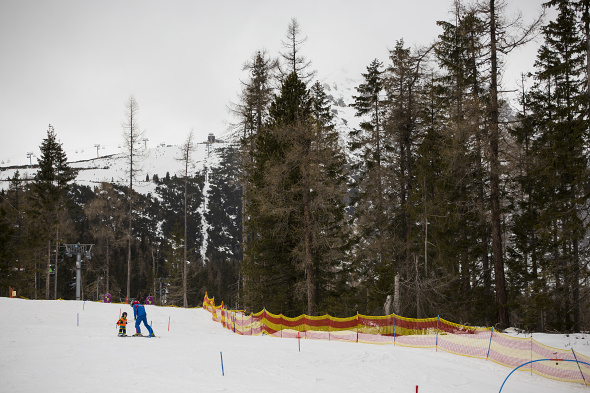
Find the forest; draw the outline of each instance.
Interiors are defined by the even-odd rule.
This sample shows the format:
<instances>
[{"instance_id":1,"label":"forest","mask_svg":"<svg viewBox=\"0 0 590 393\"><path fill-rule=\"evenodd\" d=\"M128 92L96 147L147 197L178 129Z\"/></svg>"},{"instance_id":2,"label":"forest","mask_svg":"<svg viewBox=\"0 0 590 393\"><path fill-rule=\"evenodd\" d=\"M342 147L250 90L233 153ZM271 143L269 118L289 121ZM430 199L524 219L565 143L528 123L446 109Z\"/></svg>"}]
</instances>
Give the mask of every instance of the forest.
<instances>
[{"instance_id":1,"label":"forest","mask_svg":"<svg viewBox=\"0 0 590 393\"><path fill-rule=\"evenodd\" d=\"M42 299L75 298L71 279L75 261L62 253L64 243L94 244L92 257L84 260L84 297L99 299L108 291L118 302L149 295L164 303L187 307L198 306L206 292L233 308L254 312L264 309L289 316L330 314L335 316L396 314L416 318L439 316L462 324L541 331L581 331L590 328L588 288L590 168L590 0L550 0L543 5L552 17L537 15L527 21L506 15L499 0L465 3L455 0L453 20L439 20L440 33L428 46L410 47L401 38L393 43L388 59L375 59L368 64L351 102L361 126L344 130L336 128L332 101L305 54L305 37L296 19L291 20L278 55L258 49L244 62L242 89L233 105L232 143L225 145L221 164L206 173L169 174L163 180L153 176L158 195L143 195L133 190L138 174L133 159L140 154L137 102L129 98L123 133L128 144L128 183L104 183L92 189L78 184L51 125L42 143L37 175L29 182L14 176L0 195L0 295L5 296L9 286L18 288L22 296ZM510 94L501 85L508 54L536 37L541 41L533 70L523 70L520 91ZM193 145L191 134L180 150L187 169Z\"/></svg>"}]
</instances>

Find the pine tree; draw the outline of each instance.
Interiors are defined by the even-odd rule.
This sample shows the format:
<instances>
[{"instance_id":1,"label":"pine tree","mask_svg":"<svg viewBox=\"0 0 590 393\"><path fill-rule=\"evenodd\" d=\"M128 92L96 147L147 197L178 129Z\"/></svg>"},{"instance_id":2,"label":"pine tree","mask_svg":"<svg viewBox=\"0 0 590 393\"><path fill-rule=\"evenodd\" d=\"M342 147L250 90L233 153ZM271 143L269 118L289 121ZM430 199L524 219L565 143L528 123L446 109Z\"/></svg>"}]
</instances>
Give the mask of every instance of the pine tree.
<instances>
[{"instance_id":1,"label":"pine tree","mask_svg":"<svg viewBox=\"0 0 590 393\"><path fill-rule=\"evenodd\" d=\"M208 199L207 209L204 214L206 222L209 224L207 230L207 268L218 272L213 283L206 289L213 288L216 298L233 308L240 310L243 306L243 290L240 272L242 257L241 241L242 237L241 218L242 211L241 166L241 150L228 144L218 151L221 157L220 165L210 168ZM201 300L205 294L204 291L199 293ZM196 288L201 291L202 285Z\"/></svg>"},{"instance_id":2,"label":"pine tree","mask_svg":"<svg viewBox=\"0 0 590 393\"><path fill-rule=\"evenodd\" d=\"M388 157L391 152L391 145L385 137L385 126L386 112L389 108L384 88L385 84L383 64L375 58L367 68L367 73L363 73L364 82L357 87L358 96L353 96L354 102L350 105L356 109L356 116L364 118L359 128L349 132L349 148L354 157L351 166L351 187L353 191L350 203L354 210L353 223L355 237L353 241L354 247L353 252L360 269L360 288L367 297L364 313L374 312L380 309L381 299L374 299L370 288L375 288L380 275L376 272L383 265L383 261L392 260L391 254L392 248L391 239L388 235L387 224L391 217L386 192L386 184L389 177L387 165Z\"/></svg>"},{"instance_id":3,"label":"pine tree","mask_svg":"<svg viewBox=\"0 0 590 393\"><path fill-rule=\"evenodd\" d=\"M388 164L392 175L388 189L389 199L395 201L396 208L392 215L395 219L395 225L400 228L392 234L403 244L398 257L400 263L396 264L389 262L394 271L401 272L403 276L414 276L414 281L416 305L416 314L419 319L422 315L422 292L419 278L418 259L412 257L415 232L414 227L416 220L414 206L420 203L420 199L414 198L415 180L414 170L416 155L416 148L421 138L420 119L422 100L423 68L428 51L413 51L405 47L403 40L399 40L390 52L391 63L388 69L386 81L386 89L390 107L388 114L386 130L387 139L391 147L391 152ZM392 181L399 184L399 191L395 191Z\"/></svg>"},{"instance_id":4,"label":"pine tree","mask_svg":"<svg viewBox=\"0 0 590 393\"><path fill-rule=\"evenodd\" d=\"M250 239L246 230L246 221L248 217L246 210L251 198L251 185L248 180L247 168L252 165L252 158L255 153L255 144L256 138L268 118L268 111L272 96L272 71L276 65L276 61L269 58L266 52L259 51L244 65L243 70L248 72L248 81L244 83L239 103L235 107L234 112L238 119L237 129L241 146L241 170L242 210L241 214L242 220L241 224L242 232L242 251L245 252L249 245ZM243 280L248 280L248 276L244 276Z\"/></svg>"},{"instance_id":5,"label":"pine tree","mask_svg":"<svg viewBox=\"0 0 590 393\"><path fill-rule=\"evenodd\" d=\"M301 190L303 167L298 163L290 161L301 157L309 145L309 136L305 127L310 115L310 103L309 94L304 83L300 81L296 74L292 73L284 81L280 94L272 101L269 111L269 122L256 136L252 165L247 168L249 183L253 187L246 213L250 216L246 229L252 239L245 253L244 274L248 279L245 288L253 307L266 305L271 309L288 312L301 312L303 288L296 286L301 280L303 267L292 254L300 240L292 229L301 225L301 205L295 199L303 200L305 192Z\"/></svg>"},{"instance_id":6,"label":"pine tree","mask_svg":"<svg viewBox=\"0 0 590 393\"><path fill-rule=\"evenodd\" d=\"M245 250L243 268L245 278L244 287L250 307L264 306L279 312L317 314L318 307L327 307L329 294L326 289L336 265L341 258L342 240L340 235L344 213L344 193L343 184L344 156L338 144L337 134L333 131L332 118L326 96L320 84L314 85L310 92L294 72L283 81L280 93L271 103L269 110L269 120L256 136L251 166L247 167L248 183L253 187L246 211L249 217L245 229L252 240Z\"/></svg>"},{"instance_id":7,"label":"pine tree","mask_svg":"<svg viewBox=\"0 0 590 393\"><path fill-rule=\"evenodd\" d=\"M351 281L350 271L345 264L345 256L349 246L348 242L349 234L346 223L348 218L345 212L347 196L347 165L345 153L337 131L334 126L334 115L323 86L317 81L310 89L311 101L311 118L312 144L308 160L309 166L310 186L313 190L310 194L310 232L311 250L315 275L315 283L308 282L308 287L316 288L315 298L308 295L308 304L316 302L315 313L319 311L343 315L353 312L352 307L346 309L345 300L350 294L346 292L342 293L337 290ZM308 305L308 313L312 311Z\"/></svg>"},{"instance_id":8,"label":"pine tree","mask_svg":"<svg viewBox=\"0 0 590 393\"><path fill-rule=\"evenodd\" d=\"M556 0L546 3L546 7L557 7L558 17L543 28L544 42L538 52L534 85L529 98L530 115L525 118L520 133L528 132L529 150L531 168L521 182L522 186L527 188L535 222L534 242L527 240L537 257L530 273L533 284L537 285L542 279L554 281L553 300L553 312L546 312L547 319L541 321L541 326L547 328L546 324L556 329L580 329L580 293L582 246L588 227L583 217L587 200L586 184L589 173L588 166L588 157L584 147L589 127L588 102L585 83L585 40L573 2L566 0ZM523 215L521 220L531 219Z\"/></svg>"},{"instance_id":9,"label":"pine tree","mask_svg":"<svg viewBox=\"0 0 590 393\"><path fill-rule=\"evenodd\" d=\"M61 145L58 141L53 127L49 125L47 136L42 142L40 149L41 155L38 161L39 169L32 184L33 198L33 211L36 218L38 227L43 235L39 239L50 245L47 257L45 297L47 300L50 295L50 272L51 236L55 233L56 247L59 239L60 226L63 222L63 213L66 209L66 193L71 187L71 183L75 177L75 172L68 166L67 157Z\"/></svg>"},{"instance_id":10,"label":"pine tree","mask_svg":"<svg viewBox=\"0 0 590 393\"><path fill-rule=\"evenodd\" d=\"M433 214L428 227L430 238L437 242L438 257L446 255L437 265L445 267L444 271L449 277L446 281L446 291L457 294L452 297L453 301L438 305L448 309L448 313L462 319L474 314L490 323L493 318L490 314L491 274L489 265L488 182L483 126L486 122L485 111L485 99L482 49L484 44L485 24L478 16L476 10L463 7L459 1L455 1L454 22L437 22L443 29L435 48L436 60L442 72L435 81L443 98L438 104L437 110L442 112L445 119L437 125L436 132L440 133L441 146L437 149L441 153L443 171L439 175L422 180L429 183L425 188L438 189L437 193L428 197L428 209L438 213ZM417 187L421 188L421 182L417 180Z\"/></svg>"}]
</instances>

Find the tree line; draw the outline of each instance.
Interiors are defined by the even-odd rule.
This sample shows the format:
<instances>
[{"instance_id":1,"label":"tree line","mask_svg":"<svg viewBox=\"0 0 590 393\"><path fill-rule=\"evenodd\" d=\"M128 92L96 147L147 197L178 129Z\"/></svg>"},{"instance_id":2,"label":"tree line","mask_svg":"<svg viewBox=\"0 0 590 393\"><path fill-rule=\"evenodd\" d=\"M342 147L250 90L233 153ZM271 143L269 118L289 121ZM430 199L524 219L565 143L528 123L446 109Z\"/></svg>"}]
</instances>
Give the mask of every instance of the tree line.
<instances>
[{"instance_id":1,"label":"tree line","mask_svg":"<svg viewBox=\"0 0 590 393\"><path fill-rule=\"evenodd\" d=\"M431 46L410 49L402 39L396 42L385 63L375 58L367 67L351 104L361 121L359 127L339 136L335 130L332 112L322 85L315 80L310 61L303 56L304 38L296 18L289 25L281 53L276 58L259 50L243 66L248 75L234 109L237 117L236 134L242 145L243 307L252 310L266 309L288 315L338 315L395 313L419 318L437 314L458 322L506 328L511 325L533 330L577 330L588 325L588 178L589 99L588 84L589 30L588 1L552 0L542 5L555 11L556 18L543 25L541 16L526 26L519 17L508 21L501 2L454 3L453 20L437 22L442 32ZM500 84L507 53L538 35L543 39L533 71L523 70L522 91L517 103L512 103Z\"/></svg>"},{"instance_id":2,"label":"tree line","mask_svg":"<svg viewBox=\"0 0 590 393\"><path fill-rule=\"evenodd\" d=\"M222 153L221 168L206 168L210 172L190 171L186 165L183 172L159 178L154 173L155 193L142 194L133 190L144 150L133 148L135 169L131 170L131 151L126 155L129 168L127 181L103 182L92 188L74 183L77 172L71 166L51 124L41 145L36 174L33 179L23 179L18 169L10 180L9 189L0 191L0 295L7 296L9 286L16 288L18 296L36 299L75 299L76 255L67 255L64 244L92 244L92 255L82 255L82 295L83 299L102 300L105 293L111 294L113 301L127 301L140 296L153 296L158 304L186 306L200 305L206 292L220 293L219 299L230 302L236 291L241 255L233 243L240 230L226 204L239 205L239 191L227 183L237 165L231 162L237 155L230 146ZM207 209L202 208L205 197L203 191L206 175L211 178L208 188L212 196ZM140 109L131 96L126 105L126 119L132 106L135 123ZM178 160L186 160L192 146L190 142L177 153ZM124 128L124 137L130 138L129 128ZM204 242L204 235L215 241ZM208 228L203 229L203 222L209 222Z\"/></svg>"}]
</instances>

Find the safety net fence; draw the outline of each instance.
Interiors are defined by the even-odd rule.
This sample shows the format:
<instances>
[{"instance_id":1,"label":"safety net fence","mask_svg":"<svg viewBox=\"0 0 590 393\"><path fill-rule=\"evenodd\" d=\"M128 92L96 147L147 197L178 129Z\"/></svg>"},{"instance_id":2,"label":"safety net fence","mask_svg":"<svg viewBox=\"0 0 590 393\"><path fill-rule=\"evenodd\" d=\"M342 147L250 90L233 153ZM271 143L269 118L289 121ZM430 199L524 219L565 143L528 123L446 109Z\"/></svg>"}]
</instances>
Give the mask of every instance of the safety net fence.
<instances>
[{"instance_id":1,"label":"safety net fence","mask_svg":"<svg viewBox=\"0 0 590 393\"><path fill-rule=\"evenodd\" d=\"M479 327L467 326L447 321L439 317L419 319L402 317L394 314L385 316L367 316L359 314L351 317L341 318L328 315L288 317L281 314L277 315L265 310L247 315L243 311L227 309L223 303L216 307L213 299L206 294L203 301L203 307L211 313L213 320L220 323L223 327L241 335L269 335L274 337L315 339L380 344L390 344L408 347L439 349L454 354L492 361L498 364L514 369L520 366L519 371L526 371L555 380L590 385L590 358L579 353L547 346L533 339L514 337L499 332L492 327Z\"/></svg>"}]
</instances>

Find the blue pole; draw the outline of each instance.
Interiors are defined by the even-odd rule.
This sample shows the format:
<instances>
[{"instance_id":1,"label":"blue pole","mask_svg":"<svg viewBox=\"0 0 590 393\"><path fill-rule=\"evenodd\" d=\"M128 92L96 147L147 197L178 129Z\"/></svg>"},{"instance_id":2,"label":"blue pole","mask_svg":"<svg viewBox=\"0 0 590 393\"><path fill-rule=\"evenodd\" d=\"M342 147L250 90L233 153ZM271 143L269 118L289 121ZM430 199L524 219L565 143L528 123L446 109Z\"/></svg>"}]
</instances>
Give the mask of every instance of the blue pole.
<instances>
[{"instance_id":1,"label":"blue pole","mask_svg":"<svg viewBox=\"0 0 590 393\"><path fill-rule=\"evenodd\" d=\"M86 300L84 300L83 305L83 311L84 309Z\"/></svg>"},{"instance_id":2,"label":"blue pole","mask_svg":"<svg viewBox=\"0 0 590 393\"><path fill-rule=\"evenodd\" d=\"M489 345L487 354L486 357L486 361L489 357L489 354L491 349L491 345L494 329L493 325L492 328L491 332Z\"/></svg>"},{"instance_id":3,"label":"blue pole","mask_svg":"<svg viewBox=\"0 0 590 393\"><path fill-rule=\"evenodd\" d=\"M436 340L435 347L437 350L438 346L438 342L439 326L439 316L437 316L437 325Z\"/></svg>"},{"instance_id":4,"label":"blue pole","mask_svg":"<svg viewBox=\"0 0 590 393\"><path fill-rule=\"evenodd\" d=\"M576 360L566 359L537 359L539 360L535 360L524 363L517 367L513 369L509 375L507 376L502 385L499 391L499 393L502 391L504 385L508 379L515 371L524 366L535 362L546 361L550 361L571 362L575 362L579 364L585 364L589 366L590 366L590 364L585 362L581 362Z\"/></svg>"},{"instance_id":5,"label":"blue pole","mask_svg":"<svg viewBox=\"0 0 590 393\"><path fill-rule=\"evenodd\" d=\"M572 349L574 348L571 348L573 356L574 356L574 358L578 364L578 367L581 374L582 378L584 382L585 385L586 383L585 378L583 374L579 364L577 360L577 357L574 350Z\"/></svg>"},{"instance_id":6,"label":"blue pole","mask_svg":"<svg viewBox=\"0 0 590 393\"><path fill-rule=\"evenodd\" d=\"M221 364L222 372L222 376L224 376L224 371L223 360L222 353L220 350Z\"/></svg>"},{"instance_id":7,"label":"blue pole","mask_svg":"<svg viewBox=\"0 0 590 393\"><path fill-rule=\"evenodd\" d=\"M79 326L79 313L77 313L77 326Z\"/></svg>"}]
</instances>

